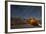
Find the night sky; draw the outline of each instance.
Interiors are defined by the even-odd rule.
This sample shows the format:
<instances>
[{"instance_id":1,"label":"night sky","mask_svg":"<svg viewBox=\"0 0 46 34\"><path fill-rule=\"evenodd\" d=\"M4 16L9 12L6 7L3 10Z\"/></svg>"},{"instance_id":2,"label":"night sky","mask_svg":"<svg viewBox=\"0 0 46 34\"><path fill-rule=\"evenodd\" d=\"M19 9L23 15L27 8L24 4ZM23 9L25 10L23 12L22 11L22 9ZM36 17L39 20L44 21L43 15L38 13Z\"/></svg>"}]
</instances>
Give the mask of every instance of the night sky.
<instances>
[{"instance_id":1,"label":"night sky","mask_svg":"<svg viewBox=\"0 0 46 34\"><path fill-rule=\"evenodd\" d=\"M41 12L42 14L41 7L42 6L31 6L19 5L11 5L11 17L20 16L24 18L29 18L30 16L34 17L41 18L41 14L42 16Z\"/></svg>"}]
</instances>

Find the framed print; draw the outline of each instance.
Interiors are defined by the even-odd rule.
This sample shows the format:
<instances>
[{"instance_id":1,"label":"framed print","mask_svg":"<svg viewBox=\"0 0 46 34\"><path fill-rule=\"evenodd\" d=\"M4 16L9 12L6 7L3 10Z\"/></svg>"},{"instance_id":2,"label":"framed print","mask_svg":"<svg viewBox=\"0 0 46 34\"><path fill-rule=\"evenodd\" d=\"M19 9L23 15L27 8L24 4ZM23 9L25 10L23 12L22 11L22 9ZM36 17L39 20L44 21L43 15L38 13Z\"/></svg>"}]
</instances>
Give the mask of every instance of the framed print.
<instances>
[{"instance_id":1,"label":"framed print","mask_svg":"<svg viewBox=\"0 0 46 34\"><path fill-rule=\"evenodd\" d=\"M44 27L45 23L45 19L44 16L45 18L44 14L45 16L45 10L44 12L45 8L45 4L40 2L26 2L20 1L22 2L18 1L12 1L14 2L10 1L6 1L8 2L5 2L5 8L6 6L5 11L5 31L8 32L31 32L44 31L45 29L45 25Z\"/></svg>"}]
</instances>

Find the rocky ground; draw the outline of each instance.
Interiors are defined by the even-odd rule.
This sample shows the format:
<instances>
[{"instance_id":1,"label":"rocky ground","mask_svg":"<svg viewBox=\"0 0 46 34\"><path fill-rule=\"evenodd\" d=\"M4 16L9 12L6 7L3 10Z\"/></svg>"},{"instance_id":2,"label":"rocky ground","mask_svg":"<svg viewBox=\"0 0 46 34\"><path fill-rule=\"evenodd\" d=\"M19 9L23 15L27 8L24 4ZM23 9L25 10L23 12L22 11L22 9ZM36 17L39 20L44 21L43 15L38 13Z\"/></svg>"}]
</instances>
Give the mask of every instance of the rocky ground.
<instances>
[{"instance_id":1,"label":"rocky ground","mask_svg":"<svg viewBox=\"0 0 46 34\"><path fill-rule=\"evenodd\" d=\"M20 19L16 18L18 19L12 19L11 22L11 29L20 28L37 28L41 27L41 21L33 18L25 19L24 20L19 18ZM39 24L40 24L40 25L39 26Z\"/></svg>"}]
</instances>

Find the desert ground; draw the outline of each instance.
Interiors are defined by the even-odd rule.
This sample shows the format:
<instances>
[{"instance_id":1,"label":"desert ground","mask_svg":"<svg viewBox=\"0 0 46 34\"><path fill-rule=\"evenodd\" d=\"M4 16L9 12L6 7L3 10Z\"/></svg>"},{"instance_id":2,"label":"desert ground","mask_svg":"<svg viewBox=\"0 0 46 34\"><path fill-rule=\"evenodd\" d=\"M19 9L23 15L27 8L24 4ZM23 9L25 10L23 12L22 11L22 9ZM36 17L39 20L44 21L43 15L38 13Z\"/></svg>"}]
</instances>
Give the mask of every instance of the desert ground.
<instances>
[{"instance_id":1,"label":"desert ground","mask_svg":"<svg viewBox=\"0 0 46 34\"><path fill-rule=\"evenodd\" d=\"M11 18L11 29L20 28L37 28L41 27L42 24L40 19L35 19L37 18L31 17L26 19L22 19L18 17L19 18L14 17L16 18Z\"/></svg>"}]
</instances>

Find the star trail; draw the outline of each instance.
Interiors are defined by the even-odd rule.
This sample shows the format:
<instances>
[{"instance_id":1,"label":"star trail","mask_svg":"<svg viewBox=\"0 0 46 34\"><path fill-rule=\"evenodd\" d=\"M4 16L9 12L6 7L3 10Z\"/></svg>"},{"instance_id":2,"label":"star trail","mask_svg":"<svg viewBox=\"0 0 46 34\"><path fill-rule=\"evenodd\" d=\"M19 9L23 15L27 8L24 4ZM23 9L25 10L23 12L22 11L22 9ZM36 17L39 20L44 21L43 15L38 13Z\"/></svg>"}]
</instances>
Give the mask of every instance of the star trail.
<instances>
[{"instance_id":1,"label":"star trail","mask_svg":"<svg viewBox=\"0 0 46 34\"><path fill-rule=\"evenodd\" d=\"M26 19L27 18L32 17L30 16L40 18L43 16L41 16L42 14L41 8L43 7L39 6L31 6L19 5L11 5L11 17L18 16L20 16Z\"/></svg>"}]
</instances>

